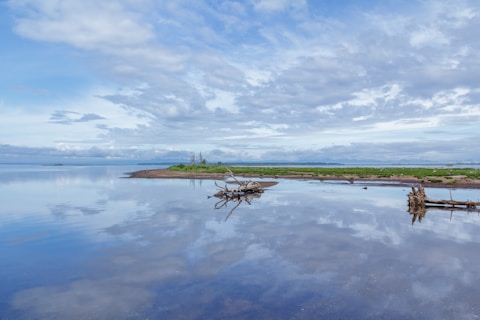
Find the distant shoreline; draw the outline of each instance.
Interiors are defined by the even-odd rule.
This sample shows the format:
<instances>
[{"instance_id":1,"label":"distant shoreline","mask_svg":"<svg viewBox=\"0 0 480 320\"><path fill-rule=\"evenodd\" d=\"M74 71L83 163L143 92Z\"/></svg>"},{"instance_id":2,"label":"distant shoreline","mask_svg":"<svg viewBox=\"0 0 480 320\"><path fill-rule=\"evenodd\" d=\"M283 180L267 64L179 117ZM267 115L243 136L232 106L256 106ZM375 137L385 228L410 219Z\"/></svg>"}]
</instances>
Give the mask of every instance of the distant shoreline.
<instances>
[{"instance_id":1,"label":"distant shoreline","mask_svg":"<svg viewBox=\"0 0 480 320\"><path fill-rule=\"evenodd\" d=\"M480 179L476 179L466 178L462 176L458 176L448 179L440 177L433 182L423 178L419 178L412 176L392 176L388 177L368 176L360 176L355 174L343 175L327 175L297 174L273 175L249 173L235 174L239 178L245 178L252 179L256 178L308 180L317 180L321 181L326 180L345 181L351 183L358 181L365 182L379 182L379 185L389 185L388 182L396 185L405 186L416 185L420 184L426 187L443 188L448 188L452 189L459 188L480 189ZM214 180L223 180L229 175L224 173L184 171L177 171L166 169L152 169L150 170L142 170L130 173L129 178L167 179L191 179Z\"/></svg>"}]
</instances>

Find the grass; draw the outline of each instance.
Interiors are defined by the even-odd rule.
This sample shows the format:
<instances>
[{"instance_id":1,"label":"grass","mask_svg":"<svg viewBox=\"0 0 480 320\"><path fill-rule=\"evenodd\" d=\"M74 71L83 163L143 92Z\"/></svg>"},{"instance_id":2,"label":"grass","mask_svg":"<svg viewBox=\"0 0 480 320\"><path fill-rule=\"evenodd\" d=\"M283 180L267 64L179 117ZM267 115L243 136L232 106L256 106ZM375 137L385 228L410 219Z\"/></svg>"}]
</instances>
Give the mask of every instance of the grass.
<instances>
[{"instance_id":1,"label":"grass","mask_svg":"<svg viewBox=\"0 0 480 320\"><path fill-rule=\"evenodd\" d=\"M205 164L185 165L182 164L169 167L168 169L174 171L214 173L225 173L228 167L234 174L239 175L277 176L294 176L303 177L314 176L318 177L327 176L354 176L362 178L374 177L383 178L409 176L421 179L426 178L436 181L444 177L452 178L452 176L462 176L472 179L480 179L480 169L464 168L434 168L410 167L406 168L398 167L379 168L367 167L258 167L250 166L246 167L234 166L228 166L221 164Z\"/></svg>"}]
</instances>

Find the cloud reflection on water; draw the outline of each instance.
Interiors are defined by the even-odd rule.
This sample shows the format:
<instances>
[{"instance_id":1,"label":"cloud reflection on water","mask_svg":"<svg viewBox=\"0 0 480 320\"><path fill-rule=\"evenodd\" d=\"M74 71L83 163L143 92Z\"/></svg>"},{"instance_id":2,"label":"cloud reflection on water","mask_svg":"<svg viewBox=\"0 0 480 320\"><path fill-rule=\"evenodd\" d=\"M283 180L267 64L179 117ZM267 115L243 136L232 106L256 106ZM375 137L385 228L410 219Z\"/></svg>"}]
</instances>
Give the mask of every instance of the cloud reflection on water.
<instances>
[{"instance_id":1,"label":"cloud reflection on water","mask_svg":"<svg viewBox=\"0 0 480 320\"><path fill-rule=\"evenodd\" d=\"M52 285L45 278L45 285L19 290L11 301L12 307L25 318L95 318L110 319L133 318L325 318L329 317L362 319L385 317L391 319L470 318L480 313L476 300L480 293L475 285L480 279L475 269L480 260L476 253L479 240L480 217L471 215L458 216L457 220L450 221L440 213L412 227L406 206L406 192L398 187L369 187L367 191L356 185L338 185L282 180L251 205L239 207L229 219L213 209L207 197L216 187L206 181L200 186L192 187L189 181L171 180L123 180L114 187L97 186L90 199L80 196L83 207L100 209L98 215L83 215L84 227L104 233L100 238L118 239L115 245L102 250L102 254L91 258L85 266L88 271L83 278ZM118 213L119 218L98 226L93 217ZM117 201L130 202L129 211L118 210ZM66 224L75 233L75 226ZM54 197L44 203L51 205ZM58 201L54 208L63 205ZM85 233L91 238L94 233Z\"/></svg>"}]
</instances>

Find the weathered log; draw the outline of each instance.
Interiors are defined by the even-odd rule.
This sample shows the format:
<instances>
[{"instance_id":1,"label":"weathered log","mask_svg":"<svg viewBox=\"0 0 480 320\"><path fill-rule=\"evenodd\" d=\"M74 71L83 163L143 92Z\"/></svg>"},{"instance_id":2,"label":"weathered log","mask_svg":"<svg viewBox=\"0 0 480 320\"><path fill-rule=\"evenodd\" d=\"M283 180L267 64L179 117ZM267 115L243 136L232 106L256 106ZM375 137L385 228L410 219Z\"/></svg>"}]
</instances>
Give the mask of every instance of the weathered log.
<instances>
[{"instance_id":1,"label":"weathered log","mask_svg":"<svg viewBox=\"0 0 480 320\"><path fill-rule=\"evenodd\" d=\"M409 207L408 211L412 216L412 224L414 224L417 219L420 223L425 216L428 209L447 210L452 212L455 210L460 210L470 212L480 212L476 207L480 206L480 202L466 201L459 201L453 200L450 195L451 200L440 200L429 198L426 195L424 188L421 185L416 188L412 185L412 191L408 195L408 203Z\"/></svg>"},{"instance_id":2,"label":"weathered log","mask_svg":"<svg viewBox=\"0 0 480 320\"><path fill-rule=\"evenodd\" d=\"M420 185L416 190L414 186L412 186L412 192L410 192L408 196L408 200L409 208L412 210L418 210L416 209L425 207L425 199L426 197L424 188Z\"/></svg>"},{"instance_id":3,"label":"weathered log","mask_svg":"<svg viewBox=\"0 0 480 320\"><path fill-rule=\"evenodd\" d=\"M426 204L432 204L436 205L447 206L448 205L452 207L459 206L463 206L466 208L470 208L475 209L477 205L478 207L480 204L480 202L466 201L445 200L435 200L437 199L426 198L425 201Z\"/></svg>"},{"instance_id":4,"label":"weathered log","mask_svg":"<svg viewBox=\"0 0 480 320\"><path fill-rule=\"evenodd\" d=\"M416 188L412 185L412 192L410 192L408 196L409 206L410 209L415 209L433 205L452 208L459 207L463 207L469 209L474 209L478 206L480 206L480 202L468 201L457 201L452 199L448 200L440 200L429 198L426 195L424 188L421 185Z\"/></svg>"}]
</instances>

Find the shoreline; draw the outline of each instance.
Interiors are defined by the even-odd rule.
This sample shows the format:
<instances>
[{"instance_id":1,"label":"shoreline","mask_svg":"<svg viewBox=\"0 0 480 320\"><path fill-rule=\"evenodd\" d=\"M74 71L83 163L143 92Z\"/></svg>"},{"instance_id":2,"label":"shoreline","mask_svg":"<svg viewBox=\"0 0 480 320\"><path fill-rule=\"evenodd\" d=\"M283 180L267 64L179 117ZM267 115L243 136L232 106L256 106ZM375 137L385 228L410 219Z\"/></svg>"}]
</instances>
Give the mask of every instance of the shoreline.
<instances>
[{"instance_id":1,"label":"shoreline","mask_svg":"<svg viewBox=\"0 0 480 320\"><path fill-rule=\"evenodd\" d=\"M411 176L404 176L400 177L396 176L386 178L373 176L365 177L361 177L353 175L332 176L326 175L314 175L310 174L294 175L270 175L248 174L239 174L235 176L249 179L254 178L285 179L310 180L325 181L323 180L344 181L348 183L363 182L379 182L378 185L390 185L407 187L420 184L425 187L436 188L444 188L455 189L459 188L472 189L480 189L480 180L476 179L467 179L463 177L456 177L453 183L449 179L447 183L444 178L437 182L433 182ZM211 180L223 180L229 174L217 173L189 172L179 171L174 171L166 169L153 169L149 170L142 170L130 173L128 178L166 179L188 179Z\"/></svg>"}]
</instances>

